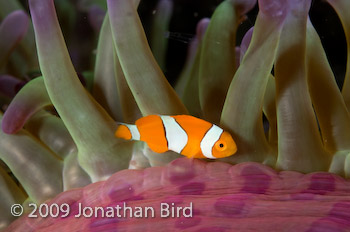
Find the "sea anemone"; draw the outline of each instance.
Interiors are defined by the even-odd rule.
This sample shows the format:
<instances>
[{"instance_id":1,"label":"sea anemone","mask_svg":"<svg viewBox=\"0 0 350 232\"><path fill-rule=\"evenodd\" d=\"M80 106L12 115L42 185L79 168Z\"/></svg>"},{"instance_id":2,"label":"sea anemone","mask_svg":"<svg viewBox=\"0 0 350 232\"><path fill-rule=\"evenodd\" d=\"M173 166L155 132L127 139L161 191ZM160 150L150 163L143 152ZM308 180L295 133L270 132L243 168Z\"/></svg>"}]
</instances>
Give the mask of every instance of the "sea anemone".
<instances>
[{"instance_id":1,"label":"sea anemone","mask_svg":"<svg viewBox=\"0 0 350 232\"><path fill-rule=\"evenodd\" d=\"M83 56L73 48L70 58L58 20L53 0L28 0L33 29L24 11L12 11L21 7L15 4L2 18L0 49L0 67L4 74L0 78L0 92L8 95L2 102L5 112L0 114L2 129L0 133L1 183L1 227L6 231L269 231L349 231L350 183L347 179L350 175L350 116L348 110L350 106L350 62L348 57L344 85L340 92L320 39L309 17L311 0L258 0L259 11L254 25L245 35L237 48L238 29L246 13L255 6L256 0L224 0L216 7L212 17L199 20L195 37L189 38L190 48L186 63L173 88L162 72L168 67L165 61L168 39L183 36L169 31L170 18L176 1L158 0L150 38L151 50L137 10L140 1L107 0L107 5L97 1L77 1L76 6L69 1L59 1L59 9L87 11L93 30L99 33L93 72L77 73L72 63ZM238 149L235 155L216 161L187 159L174 152L153 153L144 142L127 141L115 137L116 122L132 123L139 118L150 114L171 115L190 114L219 125L232 134ZM349 21L346 10L350 5L347 0L327 0L337 13L342 23L348 43L348 56L350 52ZM35 41L37 54L20 53L17 47L27 30L28 41ZM65 35L77 44L76 37L69 26ZM33 79L28 77L28 73L38 69L41 75ZM21 214L23 209L25 214L10 225L14 219L13 214ZM35 48L24 41L24 52ZM155 214L144 215L146 207ZM74 18L67 18L68 25L72 25ZM85 214L79 215L82 207ZM0 6L7 4L0 0Z\"/></svg>"}]
</instances>

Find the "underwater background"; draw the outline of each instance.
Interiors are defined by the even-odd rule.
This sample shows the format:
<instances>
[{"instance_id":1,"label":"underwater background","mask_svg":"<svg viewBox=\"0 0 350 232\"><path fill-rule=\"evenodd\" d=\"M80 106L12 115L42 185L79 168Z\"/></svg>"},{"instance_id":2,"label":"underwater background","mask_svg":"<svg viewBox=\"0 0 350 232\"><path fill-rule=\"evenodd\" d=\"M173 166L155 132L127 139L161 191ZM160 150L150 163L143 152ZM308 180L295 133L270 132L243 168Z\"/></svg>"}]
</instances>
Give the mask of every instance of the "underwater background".
<instances>
[{"instance_id":1,"label":"underwater background","mask_svg":"<svg viewBox=\"0 0 350 232\"><path fill-rule=\"evenodd\" d=\"M1 170L0 228L4 231L259 231L350 231L350 184L348 179L350 170L350 130L349 47L350 19L347 12L350 2L346 0L313 1L309 0L227 0L223 1L175 0L106 0L45 0L13 1L0 0L0 89L1 119L0 146ZM155 153L143 142L125 141L114 136L118 122L134 123L138 118L152 114L169 115L190 114L216 124L230 132L237 144L238 152L227 158L213 161L183 158L175 152ZM181 215L162 217L158 214L162 203L167 203L175 208L193 206L191 216ZM113 214L116 206L125 209L125 204L134 209L154 208L157 214L153 217L146 217L139 212L120 216ZM52 211L45 217L28 217L33 211L32 203L45 206L37 209L36 213ZM82 217L76 217L81 205L98 211ZM21 205L15 212L24 213L20 218L11 215L14 203Z\"/></svg>"}]
</instances>

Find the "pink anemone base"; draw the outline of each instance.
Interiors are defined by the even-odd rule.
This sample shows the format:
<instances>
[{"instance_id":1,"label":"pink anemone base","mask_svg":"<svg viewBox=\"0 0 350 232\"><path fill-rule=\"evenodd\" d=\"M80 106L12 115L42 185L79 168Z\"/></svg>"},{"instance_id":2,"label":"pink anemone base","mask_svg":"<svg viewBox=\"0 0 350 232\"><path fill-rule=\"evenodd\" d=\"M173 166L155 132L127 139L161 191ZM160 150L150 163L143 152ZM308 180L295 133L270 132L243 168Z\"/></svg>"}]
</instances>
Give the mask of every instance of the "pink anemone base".
<instances>
[{"instance_id":1,"label":"pink anemone base","mask_svg":"<svg viewBox=\"0 0 350 232\"><path fill-rule=\"evenodd\" d=\"M198 231L202 232L247 231L323 231L350 231L350 182L334 174L321 172L306 174L290 171L284 171L278 172L261 164L250 162L234 165L218 162L207 162L182 158L176 160L164 167L154 167L141 170L124 170L116 173L107 180L91 184L83 188L71 190L63 193L48 202L49 205L53 203L60 204L66 203L70 205L70 213L68 217L62 218L28 218L28 214L24 215L9 226L5 231L27 232L32 231L67 231L71 232L80 231L102 232L141 231ZM139 207L151 207L155 209L155 217L141 218L122 216L107 217L100 214L89 217L75 217L79 210L79 204L85 207L106 207L127 206L132 208ZM177 207L188 207L192 202L192 217L178 216L160 217L160 203L164 203Z\"/></svg>"}]
</instances>

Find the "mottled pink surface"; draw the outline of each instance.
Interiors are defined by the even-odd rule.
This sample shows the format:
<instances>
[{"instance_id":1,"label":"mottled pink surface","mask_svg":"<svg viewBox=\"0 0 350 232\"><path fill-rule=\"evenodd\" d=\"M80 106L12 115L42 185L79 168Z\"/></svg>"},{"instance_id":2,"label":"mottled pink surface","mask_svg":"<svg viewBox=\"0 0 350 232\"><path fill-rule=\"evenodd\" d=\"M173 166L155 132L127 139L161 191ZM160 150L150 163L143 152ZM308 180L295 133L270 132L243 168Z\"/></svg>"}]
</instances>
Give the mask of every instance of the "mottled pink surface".
<instances>
[{"instance_id":1,"label":"mottled pink surface","mask_svg":"<svg viewBox=\"0 0 350 232\"><path fill-rule=\"evenodd\" d=\"M116 173L106 181L93 184L81 189L72 190L61 194L49 203L69 203L71 207L70 217L62 218L30 219L24 216L10 225L6 231L26 232L33 231L84 231L99 232L106 231L110 232L133 231L190 231L211 232L234 231L304 231L311 232L350 231L350 182L330 173L314 173L306 175L289 171L277 172L270 168L257 163L244 163L232 166L228 164L217 162L207 163L203 161L183 158L176 160L164 167L154 167L143 170L126 170ZM76 218L78 202L85 206L115 206L124 202L130 207L155 207L156 218L100 218ZM193 218L182 217L166 218L160 218L160 203L173 203L177 206L187 206L193 202Z\"/></svg>"}]
</instances>

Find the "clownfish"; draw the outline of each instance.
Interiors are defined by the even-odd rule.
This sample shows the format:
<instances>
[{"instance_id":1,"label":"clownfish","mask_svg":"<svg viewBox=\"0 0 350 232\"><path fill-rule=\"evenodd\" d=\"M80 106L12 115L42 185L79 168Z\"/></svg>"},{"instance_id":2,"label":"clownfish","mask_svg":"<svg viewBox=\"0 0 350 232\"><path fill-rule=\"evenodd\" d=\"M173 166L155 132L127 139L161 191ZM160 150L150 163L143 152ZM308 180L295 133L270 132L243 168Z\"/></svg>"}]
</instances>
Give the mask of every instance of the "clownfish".
<instances>
[{"instance_id":1,"label":"clownfish","mask_svg":"<svg viewBox=\"0 0 350 232\"><path fill-rule=\"evenodd\" d=\"M171 150L181 154L190 158L208 158L212 159L221 158L233 155L237 151L237 147L231 135L219 127L207 121L188 115L167 116L159 115L150 115L136 120L135 125L127 124L119 124L114 135L118 138L122 138L128 140L138 140L146 142L150 149L157 153L162 153Z\"/></svg>"}]
</instances>

